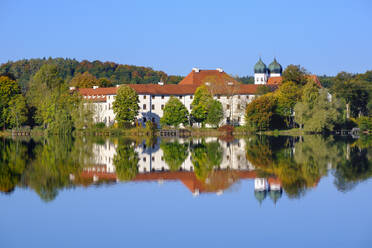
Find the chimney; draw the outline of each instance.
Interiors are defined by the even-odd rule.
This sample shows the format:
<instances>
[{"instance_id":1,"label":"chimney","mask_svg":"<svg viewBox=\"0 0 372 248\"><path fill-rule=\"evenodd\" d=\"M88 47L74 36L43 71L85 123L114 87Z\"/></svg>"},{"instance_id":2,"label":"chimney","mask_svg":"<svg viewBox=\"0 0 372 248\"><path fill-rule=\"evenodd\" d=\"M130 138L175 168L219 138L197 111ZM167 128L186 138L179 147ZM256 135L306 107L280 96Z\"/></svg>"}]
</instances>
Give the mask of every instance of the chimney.
<instances>
[{"instance_id":1,"label":"chimney","mask_svg":"<svg viewBox=\"0 0 372 248\"><path fill-rule=\"evenodd\" d=\"M95 89L99 88L99 86L93 86L93 89Z\"/></svg>"},{"instance_id":2,"label":"chimney","mask_svg":"<svg viewBox=\"0 0 372 248\"><path fill-rule=\"evenodd\" d=\"M158 85L162 85L163 87L164 83L165 82L158 82Z\"/></svg>"},{"instance_id":3,"label":"chimney","mask_svg":"<svg viewBox=\"0 0 372 248\"><path fill-rule=\"evenodd\" d=\"M199 68L192 68L192 72L193 71L197 73L200 71Z\"/></svg>"},{"instance_id":4,"label":"chimney","mask_svg":"<svg viewBox=\"0 0 372 248\"><path fill-rule=\"evenodd\" d=\"M221 73L223 72L223 69L221 68L217 68L215 69Z\"/></svg>"}]
</instances>

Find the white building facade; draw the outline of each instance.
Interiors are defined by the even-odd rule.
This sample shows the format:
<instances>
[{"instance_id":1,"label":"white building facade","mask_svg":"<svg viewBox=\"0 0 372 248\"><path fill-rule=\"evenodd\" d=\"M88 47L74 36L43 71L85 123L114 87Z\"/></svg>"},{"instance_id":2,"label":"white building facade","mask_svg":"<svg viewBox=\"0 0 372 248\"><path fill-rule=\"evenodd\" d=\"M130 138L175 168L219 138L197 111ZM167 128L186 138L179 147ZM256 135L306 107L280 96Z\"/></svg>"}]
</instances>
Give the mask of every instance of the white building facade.
<instances>
[{"instance_id":1,"label":"white building facade","mask_svg":"<svg viewBox=\"0 0 372 248\"><path fill-rule=\"evenodd\" d=\"M275 59L268 70L260 58L255 66L254 71L255 84L241 84L227 74L220 68L213 70L202 70L195 68L177 85L173 85L160 83L152 84L128 84L128 86L134 89L137 93L139 97L139 113L137 117L137 123L144 125L148 121L155 123L160 127L160 119L163 115L164 108L171 96L177 97L191 114L194 95L197 88L202 85L206 85L210 90L214 98L222 103L224 115L224 117L220 124L244 125L245 106L255 98L257 89L261 84L267 84L270 77L280 77L282 69ZM94 121L104 123L108 126L115 124L115 114L113 110L113 105L119 85L118 87L100 88L96 86L92 88L84 88L78 89L79 93L87 100L93 102L92 106L94 113Z\"/></svg>"}]
</instances>

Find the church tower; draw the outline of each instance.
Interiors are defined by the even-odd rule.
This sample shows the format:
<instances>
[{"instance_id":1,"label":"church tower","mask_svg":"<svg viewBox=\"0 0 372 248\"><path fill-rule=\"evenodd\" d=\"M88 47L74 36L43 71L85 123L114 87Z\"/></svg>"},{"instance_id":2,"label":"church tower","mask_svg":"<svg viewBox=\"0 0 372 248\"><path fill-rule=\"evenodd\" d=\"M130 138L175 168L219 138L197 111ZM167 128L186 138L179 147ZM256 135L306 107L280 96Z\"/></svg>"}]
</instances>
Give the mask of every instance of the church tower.
<instances>
[{"instance_id":1,"label":"church tower","mask_svg":"<svg viewBox=\"0 0 372 248\"><path fill-rule=\"evenodd\" d=\"M282 74L282 67L276 60L276 58L274 58L274 61L270 64L268 70L270 78L271 77L280 77Z\"/></svg>"},{"instance_id":2,"label":"church tower","mask_svg":"<svg viewBox=\"0 0 372 248\"><path fill-rule=\"evenodd\" d=\"M258 62L255 64L254 69L254 83L257 84L266 84L267 82L267 73L268 71L266 66L260 58Z\"/></svg>"}]
</instances>

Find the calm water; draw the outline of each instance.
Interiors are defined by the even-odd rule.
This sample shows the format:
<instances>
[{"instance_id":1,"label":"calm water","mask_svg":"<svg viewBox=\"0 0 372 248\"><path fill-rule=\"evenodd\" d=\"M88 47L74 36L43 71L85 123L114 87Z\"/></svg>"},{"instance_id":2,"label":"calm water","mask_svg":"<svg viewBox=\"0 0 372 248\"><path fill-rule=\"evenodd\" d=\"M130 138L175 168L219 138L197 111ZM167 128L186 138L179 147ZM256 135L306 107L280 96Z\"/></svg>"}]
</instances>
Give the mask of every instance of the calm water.
<instances>
[{"instance_id":1,"label":"calm water","mask_svg":"<svg viewBox=\"0 0 372 248\"><path fill-rule=\"evenodd\" d=\"M200 247L368 247L372 247L372 152L371 141L364 138L358 140L316 136L294 137L259 137L253 136L241 139L221 138L162 140L141 140L86 138L56 138L33 140L0 140L0 247Z\"/></svg>"}]
</instances>

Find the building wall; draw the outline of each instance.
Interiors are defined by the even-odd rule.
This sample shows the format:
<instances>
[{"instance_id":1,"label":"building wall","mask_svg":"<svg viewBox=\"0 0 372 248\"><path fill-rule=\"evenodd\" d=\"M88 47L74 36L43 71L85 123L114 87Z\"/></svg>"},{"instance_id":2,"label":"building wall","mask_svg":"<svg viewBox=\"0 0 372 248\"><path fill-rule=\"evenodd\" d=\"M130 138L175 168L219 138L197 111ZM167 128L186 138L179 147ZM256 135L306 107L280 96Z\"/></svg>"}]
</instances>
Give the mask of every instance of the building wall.
<instances>
[{"instance_id":1,"label":"building wall","mask_svg":"<svg viewBox=\"0 0 372 248\"><path fill-rule=\"evenodd\" d=\"M214 96L215 99L221 102L223 107L224 117L220 124L221 125L227 124L244 125L244 114L246 105L254 99L255 95L242 94L242 95L231 94L230 96ZM145 125L145 121L154 121L160 128L160 119L163 115L163 108L170 98L170 95L157 95L139 94L139 112L137 119L140 124ZM115 95L106 95L106 102L93 102L94 116L94 122L103 122L108 126L114 124L115 120L115 115L112 107L115 99ZM175 95L185 106L191 114L191 105L194 95L186 94L188 95ZM86 99L95 100L102 99L95 97L87 96Z\"/></svg>"}]
</instances>

